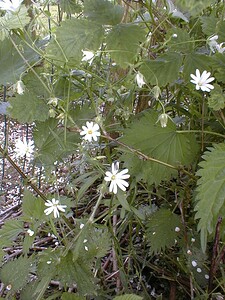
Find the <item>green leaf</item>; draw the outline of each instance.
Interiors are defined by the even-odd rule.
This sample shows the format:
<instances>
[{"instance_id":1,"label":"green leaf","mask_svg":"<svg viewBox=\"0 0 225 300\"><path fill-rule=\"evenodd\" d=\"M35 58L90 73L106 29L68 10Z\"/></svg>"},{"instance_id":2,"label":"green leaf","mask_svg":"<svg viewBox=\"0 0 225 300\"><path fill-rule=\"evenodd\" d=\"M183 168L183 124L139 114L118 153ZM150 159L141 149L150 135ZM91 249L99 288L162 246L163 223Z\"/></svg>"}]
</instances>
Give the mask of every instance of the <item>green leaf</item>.
<instances>
[{"instance_id":1,"label":"green leaf","mask_svg":"<svg viewBox=\"0 0 225 300\"><path fill-rule=\"evenodd\" d=\"M9 242L17 238L17 237L20 233L24 231L24 229L23 222L20 220L7 220L3 226L0 231L0 239L4 241L9 241Z\"/></svg>"},{"instance_id":2,"label":"green leaf","mask_svg":"<svg viewBox=\"0 0 225 300\"><path fill-rule=\"evenodd\" d=\"M55 38L50 43L47 48L47 54L48 58L53 59L55 63L62 65L66 64L69 66L74 66L81 60L82 56L82 50L91 50L93 51L98 50L102 41L104 32L102 26L94 22L89 21L84 19L72 19L64 21L61 25L57 30L55 34Z\"/></svg>"},{"instance_id":3,"label":"green leaf","mask_svg":"<svg viewBox=\"0 0 225 300\"><path fill-rule=\"evenodd\" d=\"M218 84L214 84L214 89L211 91L210 96L208 99L208 103L209 107L216 111L217 111L224 108L225 106L225 96L222 89L221 88Z\"/></svg>"},{"instance_id":4,"label":"green leaf","mask_svg":"<svg viewBox=\"0 0 225 300\"><path fill-rule=\"evenodd\" d=\"M174 1L175 5L176 5L181 8L185 11L189 13L193 16L197 16L199 14L205 9L211 5L215 4L216 0L197 0L199 1L193 0L176 0Z\"/></svg>"},{"instance_id":5,"label":"green leaf","mask_svg":"<svg viewBox=\"0 0 225 300\"><path fill-rule=\"evenodd\" d=\"M17 120L22 123L31 123L35 121L45 121L48 117L49 108L47 104L44 100L37 97L37 95L32 92L26 92L22 95L16 95L16 97L9 100L10 106L8 109L8 113L9 112L11 117Z\"/></svg>"},{"instance_id":6,"label":"green leaf","mask_svg":"<svg viewBox=\"0 0 225 300\"><path fill-rule=\"evenodd\" d=\"M6 14L2 17L0 17L0 40L3 41L5 37L8 37L10 33L10 30L15 29L22 29L30 22L30 18L28 15L26 7L23 4L20 8L20 9L17 14L9 13Z\"/></svg>"},{"instance_id":7,"label":"green leaf","mask_svg":"<svg viewBox=\"0 0 225 300\"><path fill-rule=\"evenodd\" d=\"M217 33L219 37L219 41L222 42L224 42L225 40L225 22L224 20L220 20L220 22L218 22L216 29L216 33Z\"/></svg>"},{"instance_id":8,"label":"green leaf","mask_svg":"<svg viewBox=\"0 0 225 300\"><path fill-rule=\"evenodd\" d=\"M82 10L82 8L80 4L77 0L60 0L59 3L60 9L61 7L62 12L66 12L67 14L71 14L80 13Z\"/></svg>"},{"instance_id":9,"label":"green leaf","mask_svg":"<svg viewBox=\"0 0 225 300\"><path fill-rule=\"evenodd\" d=\"M131 24L119 24L114 26L107 36L106 41L107 45L107 49L110 54L112 59L119 65L123 68L127 68L129 64L134 64L138 51L141 42L143 42L145 38L145 30L137 25Z\"/></svg>"},{"instance_id":10,"label":"green leaf","mask_svg":"<svg viewBox=\"0 0 225 300\"><path fill-rule=\"evenodd\" d=\"M0 63L1 67L0 78L0 84L3 85L1 84L13 83L19 79L22 73L26 70L27 66L27 65L18 53L14 47L10 40L7 39L2 42L0 40ZM34 61L38 60L38 57L36 53L31 49L23 44L24 43L19 42L18 45L19 48L22 49L22 53L26 61L29 62L33 63ZM12 38L16 38L13 35Z\"/></svg>"},{"instance_id":11,"label":"green leaf","mask_svg":"<svg viewBox=\"0 0 225 300\"><path fill-rule=\"evenodd\" d=\"M64 292L62 295L61 300L85 300L86 298L87 297L78 296L74 294L68 292Z\"/></svg>"},{"instance_id":12,"label":"green leaf","mask_svg":"<svg viewBox=\"0 0 225 300\"><path fill-rule=\"evenodd\" d=\"M184 69L183 71L185 80L188 81L191 79L190 74L195 74L196 69L199 69L201 73L202 72L205 70L210 71L212 64L212 58L207 55L200 54L194 53L189 53L191 54L187 55L184 61Z\"/></svg>"},{"instance_id":13,"label":"green leaf","mask_svg":"<svg viewBox=\"0 0 225 300\"><path fill-rule=\"evenodd\" d=\"M206 151L202 157L203 161L199 163L200 168L201 167L195 175L201 176L197 182L197 194L196 198L197 202L195 208L196 213L195 218L199 220L198 226L198 230L200 230L201 238L201 245L204 253L206 249L207 236L215 234L215 230L219 215L220 216L224 216L225 212L225 176L224 178L225 170L224 164L225 156L225 143L221 143L211 147ZM221 229L221 237L224 238L225 234L225 224L223 220L223 225Z\"/></svg>"},{"instance_id":14,"label":"green leaf","mask_svg":"<svg viewBox=\"0 0 225 300\"><path fill-rule=\"evenodd\" d=\"M192 51L194 47L194 41L192 38L191 39L189 34L185 29L175 28L173 29L171 29L167 32L166 37L168 41L167 45L174 51L186 53Z\"/></svg>"},{"instance_id":15,"label":"green leaf","mask_svg":"<svg viewBox=\"0 0 225 300\"><path fill-rule=\"evenodd\" d=\"M156 123L158 119L158 113L151 111L149 111L134 119L129 128L124 130L124 136L121 140L126 144L161 162L167 163L175 167L181 165L190 165L196 156L197 148L195 138L193 134L187 134L177 133L175 124L170 119L168 122L167 127L162 128L159 123ZM171 178L171 176L176 177L177 175L177 171L173 169L156 162L146 161L133 154L124 153L122 158L125 162L125 164L128 168L130 174L138 177L138 180L143 179L150 184L153 183L159 184L163 180L167 180Z\"/></svg>"},{"instance_id":16,"label":"green leaf","mask_svg":"<svg viewBox=\"0 0 225 300\"><path fill-rule=\"evenodd\" d=\"M25 300L29 300L33 299L38 300L43 300L43 298L42 298L45 292L49 285L49 283L51 279L49 276L44 276L38 280L33 281L27 284L23 289L20 296L21 296L21 299Z\"/></svg>"},{"instance_id":17,"label":"green leaf","mask_svg":"<svg viewBox=\"0 0 225 300\"><path fill-rule=\"evenodd\" d=\"M215 70L215 78L220 82L225 83L225 57L224 55L220 53L216 53L213 57L213 61L212 63L213 67Z\"/></svg>"},{"instance_id":18,"label":"green leaf","mask_svg":"<svg viewBox=\"0 0 225 300\"><path fill-rule=\"evenodd\" d=\"M148 240L151 247L150 249L150 253L153 254L158 254L162 251L165 251L166 248L171 247L175 245L175 240L178 240L179 236L179 230L178 233L175 229L176 227L180 229L182 228L182 225L180 217L169 210L167 209L161 208L150 216L150 218L147 222L147 225L146 236Z\"/></svg>"},{"instance_id":19,"label":"green leaf","mask_svg":"<svg viewBox=\"0 0 225 300\"><path fill-rule=\"evenodd\" d=\"M11 285L11 291L16 292L27 284L28 278L29 273L32 266L33 258L32 256L28 258L29 257L25 257L21 256L19 258L12 261L10 261L5 264L0 271L0 277L2 282L7 286L7 285Z\"/></svg>"},{"instance_id":20,"label":"green leaf","mask_svg":"<svg viewBox=\"0 0 225 300\"><path fill-rule=\"evenodd\" d=\"M116 300L142 300L143 298L143 297L132 294L126 294L121 296L117 296L113 299Z\"/></svg>"},{"instance_id":21,"label":"green leaf","mask_svg":"<svg viewBox=\"0 0 225 300\"><path fill-rule=\"evenodd\" d=\"M178 78L179 73L182 62L182 56L178 53L173 52L169 52L158 57L154 60L149 60L144 62L141 67L140 71L144 76L147 82L151 84L152 85L156 85L161 87L166 85L170 83L174 83Z\"/></svg>"},{"instance_id":22,"label":"green leaf","mask_svg":"<svg viewBox=\"0 0 225 300\"><path fill-rule=\"evenodd\" d=\"M44 210L46 207L45 208L44 202L41 198L35 197L30 191L26 190L25 190L22 204L23 218L26 222L34 222L38 221L42 222L42 219L44 215L45 217Z\"/></svg>"},{"instance_id":23,"label":"green leaf","mask_svg":"<svg viewBox=\"0 0 225 300\"><path fill-rule=\"evenodd\" d=\"M202 30L204 33L205 34L209 36L216 34L216 26L219 19L212 15L208 16L204 16L200 17L200 18L202 25Z\"/></svg>"},{"instance_id":24,"label":"green leaf","mask_svg":"<svg viewBox=\"0 0 225 300\"><path fill-rule=\"evenodd\" d=\"M54 119L49 119L45 122L37 122L34 132L34 140L35 144L38 149L38 155L37 159L43 164L50 165L54 163L55 161L60 160L65 156L70 153L75 151L75 143L80 139L76 133L67 133L66 137L66 141L64 140L65 136L64 130L57 127L59 123Z\"/></svg>"},{"instance_id":25,"label":"green leaf","mask_svg":"<svg viewBox=\"0 0 225 300\"><path fill-rule=\"evenodd\" d=\"M68 252L68 253L65 257L61 257L61 259L60 264L57 265L57 269L58 275L62 284L67 284L65 285L70 286L74 284L77 284L78 291L80 295L91 295L96 294L96 288L95 281L91 268L85 261L77 260L73 263L73 256L72 252Z\"/></svg>"},{"instance_id":26,"label":"green leaf","mask_svg":"<svg viewBox=\"0 0 225 300\"><path fill-rule=\"evenodd\" d=\"M107 0L85 0L84 3L84 15L90 20L104 25L115 25L121 22L123 15L124 11L123 7L119 5L115 5L111 2Z\"/></svg>"}]
</instances>

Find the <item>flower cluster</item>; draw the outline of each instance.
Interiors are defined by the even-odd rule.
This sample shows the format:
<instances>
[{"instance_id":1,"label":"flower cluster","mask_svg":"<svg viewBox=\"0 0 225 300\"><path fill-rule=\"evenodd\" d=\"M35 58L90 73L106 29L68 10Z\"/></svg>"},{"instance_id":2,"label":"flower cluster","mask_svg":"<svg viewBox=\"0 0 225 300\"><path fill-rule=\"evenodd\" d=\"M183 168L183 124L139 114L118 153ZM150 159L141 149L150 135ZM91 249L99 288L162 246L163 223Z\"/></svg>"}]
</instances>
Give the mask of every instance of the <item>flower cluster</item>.
<instances>
[{"instance_id":1,"label":"flower cluster","mask_svg":"<svg viewBox=\"0 0 225 300\"><path fill-rule=\"evenodd\" d=\"M196 69L196 73L195 75L193 74L190 75L192 79L191 82L196 85L196 90L201 90L205 92L210 92L211 89L214 89L214 86L211 84L209 83L211 82L215 79L214 77L210 77L211 73L206 71L203 71L203 72L201 75L199 69Z\"/></svg>"}]
</instances>

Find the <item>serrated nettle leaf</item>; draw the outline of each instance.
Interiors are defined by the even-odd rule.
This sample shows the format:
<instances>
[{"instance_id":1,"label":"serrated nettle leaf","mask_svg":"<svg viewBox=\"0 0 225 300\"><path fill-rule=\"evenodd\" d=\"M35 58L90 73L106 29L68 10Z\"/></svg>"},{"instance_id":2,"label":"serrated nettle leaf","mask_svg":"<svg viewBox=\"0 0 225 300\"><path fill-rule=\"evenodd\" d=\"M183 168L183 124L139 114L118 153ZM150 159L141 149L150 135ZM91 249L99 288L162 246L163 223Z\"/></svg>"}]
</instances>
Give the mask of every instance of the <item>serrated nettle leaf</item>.
<instances>
[{"instance_id":1,"label":"serrated nettle leaf","mask_svg":"<svg viewBox=\"0 0 225 300\"><path fill-rule=\"evenodd\" d=\"M211 36L217 33L217 31L216 27L217 23L219 20L220 19L212 15L209 16L204 16L200 17L200 18L202 25L202 30L206 35L210 37Z\"/></svg>"},{"instance_id":2,"label":"serrated nettle leaf","mask_svg":"<svg viewBox=\"0 0 225 300\"><path fill-rule=\"evenodd\" d=\"M78 291L80 295L91 295L96 294L97 288L96 290L95 280L90 266L85 261L77 260L73 263L73 256L72 252L69 251L67 255L61 258L60 262L57 266L57 273L59 277L62 284L66 284L67 286L71 286L74 284L78 285L77 286Z\"/></svg>"},{"instance_id":3,"label":"serrated nettle leaf","mask_svg":"<svg viewBox=\"0 0 225 300\"><path fill-rule=\"evenodd\" d=\"M176 28L172 29L171 29L167 32L166 37L168 41L167 45L171 48L171 50L179 52L187 53L191 52L194 48L194 43L195 45L194 39L190 37L189 33L184 29Z\"/></svg>"},{"instance_id":4,"label":"serrated nettle leaf","mask_svg":"<svg viewBox=\"0 0 225 300\"><path fill-rule=\"evenodd\" d=\"M201 234L201 245L204 253L206 250L207 236L215 234L216 225L218 221L218 217L223 216L225 211L224 207L225 201L225 180L224 176L225 172L224 162L225 156L225 146L224 142L219 144L215 145L207 150L202 157L203 161L199 163L200 168L196 174L201 177L197 180L197 192L195 208L196 213L195 218L199 219L198 228ZM223 221L221 232L221 239L225 237L224 231L225 225Z\"/></svg>"},{"instance_id":5,"label":"serrated nettle leaf","mask_svg":"<svg viewBox=\"0 0 225 300\"><path fill-rule=\"evenodd\" d=\"M35 121L44 121L48 119L49 108L45 100L37 97L37 95L32 92L31 92L26 91L23 95L16 95L16 97L12 98L9 100L10 106L8 110L9 113L12 118L17 120L22 123L31 123Z\"/></svg>"},{"instance_id":6,"label":"serrated nettle leaf","mask_svg":"<svg viewBox=\"0 0 225 300\"><path fill-rule=\"evenodd\" d=\"M181 217L173 213L168 209L161 208L150 216L149 220L147 221L147 225L146 236L151 248L150 249L150 253L158 254L162 251L165 251L166 248L171 247L175 245L175 241L178 241L180 236L180 232L182 228Z\"/></svg>"},{"instance_id":7,"label":"serrated nettle leaf","mask_svg":"<svg viewBox=\"0 0 225 300\"><path fill-rule=\"evenodd\" d=\"M137 25L131 24L120 24L113 26L106 39L107 50L110 54L111 58L120 66L125 69L130 64L134 64L136 58L140 47L140 43L145 40L145 30Z\"/></svg>"},{"instance_id":8,"label":"serrated nettle leaf","mask_svg":"<svg viewBox=\"0 0 225 300\"><path fill-rule=\"evenodd\" d=\"M156 112L151 111L143 114L143 115L139 120L136 116L132 122L129 128L124 130L124 136L122 140L124 143L138 150L151 157L160 161L174 166L185 165L190 165L195 159L198 148L193 134L187 134L177 133L175 124L170 119L168 122L167 127L163 128L157 123L158 115ZM127 154L123 154L122 158L129 170L129 174L133 175L133 170L135 175L147 182L159 184L162 180L166 180L177 176L177 171L171 168L164 166L157 162L145 161L141 158L140 159L133 154L128 154L128 160L127 158Z\"/></svg>"},{"instance_id":9,"label":"serrated nettle leaf","mask_svg":"<svg viewBox=\"0 0 225 300\"><path fill-rule=\"evenodd\" d=\"M224 108L225 106L225 96L222 89L218 84L214 84L214 89L211 91L210 96L208 99L208 106L214 110L217 111Z\"/></svg>"},{"instance_id":10,"label":"serrated nettle leaf","mask_svg":"<svg viewBox=\"0 0 225 300\"><path fill-rule=\"evenodd\" d=\"M10 285L12 290L10 291L15 292L22 288L27 284L28 278L29 273L32 267L33 260L33 256L28 257L30 258L21 256L20 257L15 259L15 260L7 262L8 263L4 264L0 271L0 273L1 281L6 285L4 286Z\"/></svg>"},{"instance_id":11,"label":"serrated nettle leaf","mask_svg":"<svg viewBox=\"0 0 225 300\"><path fill-rule=\"evenodd\" d=\"M12 83L16 82L27 68L27 65L14 47L12 43L9 39L7 39L3 41L0 41L0 54L1 52L0 61L1 68L0 79L0 85L4 84ZM21 41L17 42L19 41L12 35L11 38L15 39L15 43L18 43L18 47L22 52L22 54L26 60L28 62L32 64L38 60L39 60L39 58L37 54L29 47L24 45Z\"/></svg>"},{"instance_id":12,"label":"serrated nettle leaf","mask_svg":"<svg viewBox=\"0 0 225 300\"><path fill-rule=\"evenodd\" d=\"M123 6L113 4L111 1L105 0L85 0L84 3L84 15L89 19L98 23L105 25L115 25L121 22L123 16L124 10Z\"/></svg>"},{"instance_id":13,"label":"serrated nettle leaf","mask_svg":"<svg viewBox=\"0 0 225 300\"><path fill-rule=\"evenodd\" d=\"M184 64L184 69L183 71L184 75L184 79L188 82L190 82L190 78L191 80L190 74L195 74L196 70L197 69L201 70L199 71L201 72L205 71L203 70L210 71L211 69L213 60L212 57L211 57L207 55L195 53L190 53L185 57Z\"/></svg>"},{"instance_id":14,"label":"serrated nettle leaf","mask_svg":"<svg viewBox=\"0 0 225 300\"><path fill-rule=\"evenodd\" d=\"M216 2L216 0L197 0L199 1L193 0L175 0L174 3L184 11L185 11L192 15L192 16L196 16L200 13L205 9L211 5L215 4Z\"/></svg>"},{"instance_id":15,"label":"serrated nettle leaf","mask_svg":"<svg viewBox=\"0 0 225 300\"><path fill-rule=\"evenodd\" d=\"M82 7L78 0L60 0L59 3L59 5L62 11L67 13L68 15L72 14L79 13L82 11Z\"/></svg>"},{"instance_id":16,"label":"serrated nettle leaf","mask_svg":"<svg viewBox=\"0 0 225 300\"><path fill-rule=\"evenodd\" d=\"M68 132L66 136L66 142L65 139L65 133L63 129L58 128L58 121L52 118L44 122L37 122L35 127L33 137L34 135L34 143L38 150L37 153L37 160L43 164L50 165L54 163L55 161L60 160L64 157L70 153L74 152L76 144L80 139L79 135L73 132Z\"/></svg>"},{"instance_id":17,"label":"serrated nettle leaf","mask_svg":"<svg viewBox=\"0 0 225 300\"><path fill-rule=\"evenodd\" d=\"M146 82L150 83L152 85L156 85L160 87L166 86L166 85L170 83L174 83L179 78L179 74L182 63L182 56L178 53L172 52L171 52L161 55L154 60L148 60L143 63L140 69L140 71L144 76L146 80Z\"/></svg>"},{"instance_id":18,"label":"serrated nettle leaf","mask_svg":"<svg viewBox=\"0 0 225 300\"><path fill-rule=\"evenodd\" d=\"M212 61L212 65L215 70L215 78L220 82L225 83L225 58L224 54L220 53L216 53L213 57Z\"/></svg>"},{"instance_id":19,"label":"serrated nettle leaf","mask_svg":"<svg viewBox=\"0 0 225 300\"><path fill-rule=\"evenodd\" d=\"M7 30L18 29L18 28L22 29L24 27L30 22L30 18L28 15L28 14L27 10L25 6L21 6L21 7L17 14L7 13L2 17L0 19L0 25L6 29Z\"/></svg>"},{"instance_id":20,"label":"serrated nettle leaf","mask_svg":"<svg viewBox=\"0 0 225 300\"><path fill-rule=\"evenodd\" d=\"M45 216L44 211L45 207L43 199L35 197L30 191L26 190L25 190L22 204L23 218L25 221L34 223L32 222L38 221L42 222L42 218Z\"/></svg>"},{"instance_id":21,"label":"serrated nettle leaf","mask_svg":"<svg viewBox=\"0 0 225 300\"><path fill-rule=\"evenodd\" d=\"M17 238L18 235L24 231L24 226L22 221L20 220L7 220L3 226L0 230L0 239L8 241L6 240L10 241L9 242Z\"/></svg>"},{"instance_id":22,"label":"serrated nettle leaf","mask_svg":"<svg viewBox=\"0 0 225 300\"><path fill-rule=\"evenodd\" d=\"M53 60L55 64L63 65L66 64L71 67L72 66L76 66L80 61L82 57L82 50L89 50L93 51L98 50L102 42L104 32L103 27L99 24L83 19L72 19L64 21L61 25L57 30L55 34L55 38L51 40L50 44L47 47L47 57Z\"/></svg>"},{"instance_id":23,"label":"serrated nettle leaf","mask_svg":"<svg viewBox=\"0 0 225 300\"><path fill-rule=\"evenodd\" d=\"M37 300L41 300L45 292L49 285L51 278L47 276L44 276L41 278L28 283L22 290L20 296L21 294L21 299L25 300L29 300L33 299Z\"/></svg>"}]
</instances>

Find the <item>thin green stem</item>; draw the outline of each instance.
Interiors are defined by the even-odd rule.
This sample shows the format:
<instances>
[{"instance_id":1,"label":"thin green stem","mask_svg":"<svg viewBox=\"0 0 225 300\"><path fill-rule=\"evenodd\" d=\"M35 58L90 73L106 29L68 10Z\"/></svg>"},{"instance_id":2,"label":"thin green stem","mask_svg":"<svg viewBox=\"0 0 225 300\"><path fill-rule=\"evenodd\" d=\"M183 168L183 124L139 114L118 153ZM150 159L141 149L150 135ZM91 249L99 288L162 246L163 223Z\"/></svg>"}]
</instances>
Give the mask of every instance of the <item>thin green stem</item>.
<instances>
[{"instance_id":1,"label":"thin green stem","mask_svg":"<svg viewBox=\"0 0 225 300\"><path fill-rule=\"evenodd\" d=\"M177 131L175 132L179 134L186 133L202 133L202 130L183 130L181 131ZM223 138L225 138L225 135L215 132L205 131L204 129L204 134L207 134L217 136Z\"/></svg>"},{"instance_id":2,"label":"thin green stem","mask_svg":"<svg viewBox=\"0 0 225 300\"><path fill-rule=\"evenodd\" d=\"M112 141L121 146L127 149L131 152L135 154L140 157L141 157L145 160L154 162L159 164L170 168L179 171L181 171L189 176L194 179L196 179L196 177L192 174L180 166L174 166L165 162L158 160L147 155L146 155L140 151L129 146L119 141L114 139L108 135L104 130L104 135L102 135L102 137L108 140Z\"/></svg>"},{"instance_id":3,"label":"thin green stem","mask_svg":"<svg viewBox=\"0 0 225 300\"><path fill-rule=\"evenodd\" d=\"M36 72L32 66L31 66L27 60L23 55L16 44L13 39L9 36L10 40L18 53L23 60L24 62L28 67L34 74L37 78L42 84L45 89L46 89L49 94L51 94L51 91L45 83Z\"/></svg>"},{"instance_id":4,"label":"thin green stem","mask_svg":"<svg viewBox=\"0 0 225 300\"><path fill-rule=\"evenodd\" d=\"M88 221L88 222L93 223L95 215L100 204L103 197L103 193L101 191L100 194L94 208L92 213Z\"/></svg>"}]
</instances>

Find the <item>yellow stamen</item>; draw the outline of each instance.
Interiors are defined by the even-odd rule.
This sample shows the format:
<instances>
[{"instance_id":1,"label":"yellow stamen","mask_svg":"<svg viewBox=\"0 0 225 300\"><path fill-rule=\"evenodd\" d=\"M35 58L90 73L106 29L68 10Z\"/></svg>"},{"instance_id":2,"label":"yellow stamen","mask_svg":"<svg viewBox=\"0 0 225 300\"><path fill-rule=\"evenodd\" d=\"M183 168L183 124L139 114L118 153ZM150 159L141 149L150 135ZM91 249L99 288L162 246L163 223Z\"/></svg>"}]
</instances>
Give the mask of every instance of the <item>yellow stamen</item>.
<instances>
[{"instance_id":1,"label":"yellow stamen","mask_svg":"<svg viewBox=\"0 0 225 300\"><path fill-rule=\"evenodd\" d=\"M92 134L93 133L92 130L88 130L88 134Z\"/></svg>"}]
</instances>

